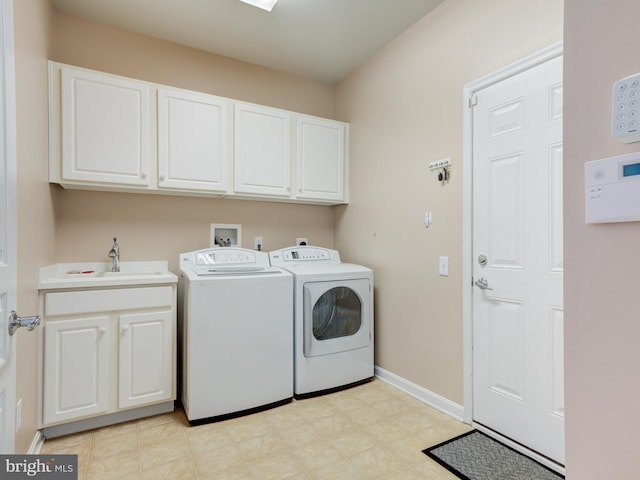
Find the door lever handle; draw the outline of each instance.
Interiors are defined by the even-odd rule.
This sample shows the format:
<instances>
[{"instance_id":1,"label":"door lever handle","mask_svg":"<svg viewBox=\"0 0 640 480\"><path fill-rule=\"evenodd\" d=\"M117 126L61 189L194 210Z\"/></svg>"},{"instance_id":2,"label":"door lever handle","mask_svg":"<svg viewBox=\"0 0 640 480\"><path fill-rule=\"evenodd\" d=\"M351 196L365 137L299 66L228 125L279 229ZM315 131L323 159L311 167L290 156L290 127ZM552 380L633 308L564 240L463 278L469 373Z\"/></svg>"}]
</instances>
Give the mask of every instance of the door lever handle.
<instances>
[{"instance_id":1,"label":"door lever handle","mask_svg":"<svg viewBox=\"0 0 640 480\"><path fill-rule=\"evenodd\" d=\"M14 311L12 311L9 317L9 322L8 327L9 335L14 335L17 329L22 327L26 327L28 331L32 331L39 325L41 320L40 316L21 317Z\"/></svg>"},{"instance_id":2,"label":"door lever handle","mask_svg":"<svg viewBox=\"0 0 640 480\"><path fill-rule=\"evenodd\" d=\"M480 289L485 290L494 290L489 285L487 279L483 277L480 278L474 282L474 285L478 286Z\"/></svg>"}]
</instances>

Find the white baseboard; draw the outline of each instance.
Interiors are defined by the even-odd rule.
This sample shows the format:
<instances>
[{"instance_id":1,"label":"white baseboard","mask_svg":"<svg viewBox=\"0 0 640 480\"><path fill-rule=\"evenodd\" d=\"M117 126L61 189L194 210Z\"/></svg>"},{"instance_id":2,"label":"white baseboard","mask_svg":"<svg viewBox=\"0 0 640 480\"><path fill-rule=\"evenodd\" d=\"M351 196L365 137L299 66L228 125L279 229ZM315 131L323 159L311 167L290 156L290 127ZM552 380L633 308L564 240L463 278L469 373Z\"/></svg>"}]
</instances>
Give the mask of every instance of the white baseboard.
<instances>
[{"instance_id":1,"label":"white baseboard","mask_svg":"<svg viewBox=\"0 0 640 480\"><path fill-rule=\"evenodd\" d=\"M38 454L40 453L45 441L45 438L40 430L37 430L35 434L32 442L27 453L28 454Z\"/></svg>"},{"instance_id":2,"label":"white baseboard","mask_svg":"<svg viewBox=\"0 0 640 480\"><path fill-rule=\"evenodd\" d=\"M376 365L374 371L376 377L384 381L415 398L432 407L447 414L460 421L463 421L464 414L464 410L463 406L449 400L439 395L409 381Z\"/></svg>"}]
</instances>

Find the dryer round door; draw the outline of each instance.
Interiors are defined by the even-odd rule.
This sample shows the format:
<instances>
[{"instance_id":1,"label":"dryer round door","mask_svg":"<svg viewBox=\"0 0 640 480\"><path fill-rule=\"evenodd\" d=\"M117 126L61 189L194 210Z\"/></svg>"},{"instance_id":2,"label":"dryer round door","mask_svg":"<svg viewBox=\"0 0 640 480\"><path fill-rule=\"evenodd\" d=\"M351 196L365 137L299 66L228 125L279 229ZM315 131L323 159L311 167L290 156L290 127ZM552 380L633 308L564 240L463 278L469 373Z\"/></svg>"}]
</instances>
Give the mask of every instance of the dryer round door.
<instances>
[{"instance_id":1,"label":"dryer round door","mask_svg":"<svg viewBox=\"0 0 640 480\"><path fill-rule=\"evenodd\" d=\"M308 357L319 356L361 348L368 346L371 341L371 328L372 320L370 282L368 278L346 280L318 282L309 282L304 284L303 334L304 338L303 347L304 356Z\"/></svg>"}]
</instances>

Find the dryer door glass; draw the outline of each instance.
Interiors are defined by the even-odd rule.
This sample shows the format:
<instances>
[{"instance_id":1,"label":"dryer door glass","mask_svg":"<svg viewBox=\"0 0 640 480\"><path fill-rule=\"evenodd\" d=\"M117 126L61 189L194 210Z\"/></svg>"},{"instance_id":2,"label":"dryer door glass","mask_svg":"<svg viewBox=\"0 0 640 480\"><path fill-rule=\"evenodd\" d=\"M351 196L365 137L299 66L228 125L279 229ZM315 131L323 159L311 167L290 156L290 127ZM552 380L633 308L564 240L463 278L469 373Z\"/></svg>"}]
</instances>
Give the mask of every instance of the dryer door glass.
<instances>
[{"instance_id":1,"label":"dryer door glass","mask_svg":"<svg viewBox=\"0 0 640 480\"><path fill-rule=\"evenodd\" d=\"M358 296L354 291L347 287L336 287L324 293L314 304L312 324L314 337L318 340L324 340L353 335L360 329L362 321L362 307L361 302Z\"/></svg>"},{"instance_id":2,"label":"dryer door glass","mask_svg":"<svg viewBox=\"0 0 640 480\"><path fill-rule=\"evenodd\" d=\"M302 343L304 357L310 357L324 355L351 350L368 346L371 342L372 320L370 279L364 278L340 280L311 282L305 283L303 288L304 296L302 316L296 323L301 320L303 328L298 331L303 338L297 337Z\"/></svg>"}]
</instances>

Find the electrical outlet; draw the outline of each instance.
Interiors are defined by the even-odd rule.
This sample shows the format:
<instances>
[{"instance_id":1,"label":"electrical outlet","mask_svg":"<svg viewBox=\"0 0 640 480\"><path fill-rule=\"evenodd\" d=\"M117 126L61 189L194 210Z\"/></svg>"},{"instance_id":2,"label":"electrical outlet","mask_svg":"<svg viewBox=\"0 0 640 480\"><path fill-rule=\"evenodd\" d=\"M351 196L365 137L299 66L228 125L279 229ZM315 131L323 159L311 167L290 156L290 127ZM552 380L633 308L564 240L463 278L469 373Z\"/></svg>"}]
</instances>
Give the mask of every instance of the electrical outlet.
<instances>
[{"instance_id":1,"label":"electrical outlet","mask_svg":"<svg viewBox=\"0 0 640 480\"><path fill-rule=\"evenodd\" d=\"M296 238L296 245L308 245L308 239L305 237L300 237Z\"/></svg>"},{"instance_id":2,"label":"electrical outlet","mask_svg":"<svg viewBox=\"0 0 640 480\"><path fill-rule=\"evenodd\" d=\"M256 236L254 240L254 246L256 250L261 251L263 248L263 240L261 236Z\"/></svg>"},{"instance_id":3,"label":"electrical outlet","mask_svg":"<svg viewBox=\"0 0 640 480\"><path fill-rule=\"evenodd\" d=\"M442 276L448 276L449 274L449 261L448 257L444 256L440 256L439 259L439 275Z\"/></svg>"},{"instance_id":4,"label":"electrical outlet","mask_svg":"<svg viewBox=\"0 0 640 480\"><path fill-rule=\"evenodd\" d=\"M22 399L20 398L17 403L16 406L15 428L15 432L17 433L21 427L22 419Z\"/></svg>"}]
</instances>

